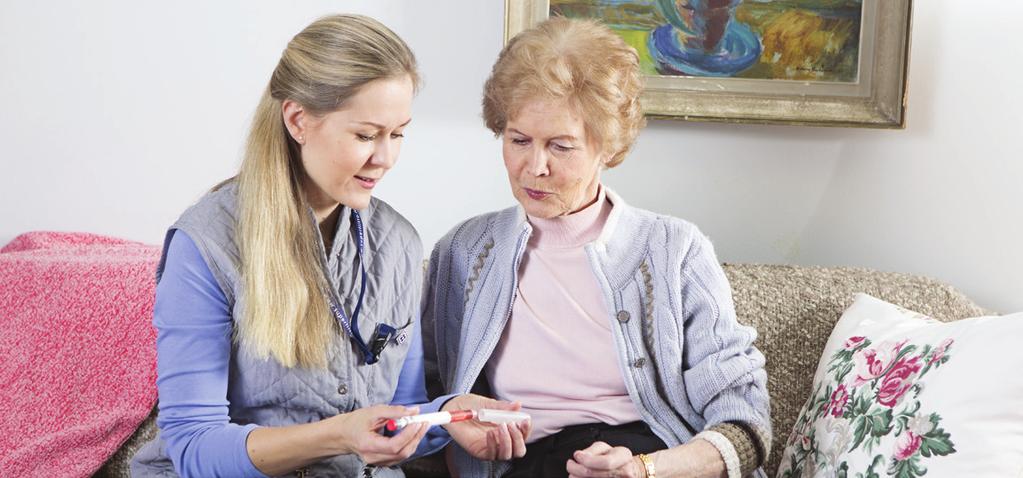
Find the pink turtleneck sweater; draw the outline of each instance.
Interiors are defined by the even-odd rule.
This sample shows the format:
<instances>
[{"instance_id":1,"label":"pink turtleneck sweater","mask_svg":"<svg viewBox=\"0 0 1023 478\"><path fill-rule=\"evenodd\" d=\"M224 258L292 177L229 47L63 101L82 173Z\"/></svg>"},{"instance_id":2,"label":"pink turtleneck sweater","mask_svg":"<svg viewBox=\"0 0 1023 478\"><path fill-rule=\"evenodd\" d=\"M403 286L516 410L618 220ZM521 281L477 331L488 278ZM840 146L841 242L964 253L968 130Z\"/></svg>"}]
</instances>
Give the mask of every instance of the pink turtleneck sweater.
<instances>
[{"instance_id":1,"label":"pink turtleneck sweater","mask_svg":"<svg viewBox=\"0 0 1023 478\"><path fill-rule=\"evenodd\" d=\"M509 321L497 346L486 367L486 373L496 399L522 402L522 410L531 415L533 428L529 442L551 435L570 425L600 422L614 425L636 421L641 419L627 392L617 361L611 328L611 320L601 288L588 261L584 247L599 236L613 207L601 186L596 203L571 215L548 219L527 216L533 230L518 272L518 290Z\"/></svg>"}]
</instances>

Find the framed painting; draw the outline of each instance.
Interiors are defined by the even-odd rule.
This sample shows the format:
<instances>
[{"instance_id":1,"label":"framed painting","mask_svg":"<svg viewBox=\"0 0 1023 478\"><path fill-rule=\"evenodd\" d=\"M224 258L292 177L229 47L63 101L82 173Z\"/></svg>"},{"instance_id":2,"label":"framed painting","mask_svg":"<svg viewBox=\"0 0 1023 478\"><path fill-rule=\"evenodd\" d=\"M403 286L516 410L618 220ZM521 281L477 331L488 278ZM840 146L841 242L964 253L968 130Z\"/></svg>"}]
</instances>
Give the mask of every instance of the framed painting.
<instances>
[{"instance_id":1,"label":"framed painting","mask_svg":"<svg viewBox=\"0 0 1023 478\"><path fill-rule=\"evenodd\" d=\"M553 15L600 19L637 50L647 85L641 100L647 117L701 121L893 128L905 127L906 87L912 0L505 0L505 40Z\"/></svg>"}]
</instances>

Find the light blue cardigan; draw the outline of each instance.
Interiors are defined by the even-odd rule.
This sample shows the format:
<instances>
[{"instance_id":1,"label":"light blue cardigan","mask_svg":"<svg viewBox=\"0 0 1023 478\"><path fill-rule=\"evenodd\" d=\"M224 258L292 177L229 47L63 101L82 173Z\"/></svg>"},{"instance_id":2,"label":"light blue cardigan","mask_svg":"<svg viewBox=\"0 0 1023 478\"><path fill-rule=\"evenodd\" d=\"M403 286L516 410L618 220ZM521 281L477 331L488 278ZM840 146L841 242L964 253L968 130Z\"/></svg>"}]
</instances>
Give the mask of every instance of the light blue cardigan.
<instances>
[{"instance_id":1,"label":"light blue cardigan","mask_svg":"<svg viewBox=\"0 0 1023 478\"><path fill-rule=\"evenodd\" d=\"M670 448L686 442L703 429L726 422L740 423L756 431L766 451L770 434L769 404L763 355L753 346L757 331L737 323L729 285L707 238L690 222L630 207L610 189L606 194L614 207L598 240L585 246L587 257L603 289L620 369L606 373L622 373L629 395L643 419ZM483 370L501 336L511 312L517 288L517 270L532 230L520 206L475 217L457 226L438 242L432 253L423 302L423 327L427 380L430 397L448 393L489 392ZM455 462L462 476L501 476L508 468L507 462L482 462L457 447ZM522 367L555 367L559 364L522 363Z\"/></svg>"}]
</instances>

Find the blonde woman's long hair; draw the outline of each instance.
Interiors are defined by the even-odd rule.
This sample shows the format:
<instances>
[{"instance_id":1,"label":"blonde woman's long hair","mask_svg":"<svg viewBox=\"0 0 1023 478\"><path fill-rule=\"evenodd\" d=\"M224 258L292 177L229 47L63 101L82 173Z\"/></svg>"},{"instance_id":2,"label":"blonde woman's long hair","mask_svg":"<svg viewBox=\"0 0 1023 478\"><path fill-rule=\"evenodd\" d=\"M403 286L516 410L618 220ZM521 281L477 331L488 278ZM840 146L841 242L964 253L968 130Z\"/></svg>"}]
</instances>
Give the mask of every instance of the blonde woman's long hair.
<instances>
[{"instance_id":1,"label":"blonde woman's long hair","mask_svg":"<svg viewBox=\"0 0 1023 478\"><path fill-rule=\"evenodd\" d=\"M304 176L299 147L286 128L282 117L282 102L287 99L295 101L311 114L323 115L341 108L361 87L374 80L407 76L418 86L419 80L414 54L399 37L379 22L360 15L335 15L318 19L294 37L285 49L255 112L240 171L237 177L239 210L236 241L240 252L240 264L244 301L234 338L258 358L272 357L285 367L324 367L338 328L328 304L328 284L319 257L321 247L303 188Z\"/></svg>"}]
</instances>

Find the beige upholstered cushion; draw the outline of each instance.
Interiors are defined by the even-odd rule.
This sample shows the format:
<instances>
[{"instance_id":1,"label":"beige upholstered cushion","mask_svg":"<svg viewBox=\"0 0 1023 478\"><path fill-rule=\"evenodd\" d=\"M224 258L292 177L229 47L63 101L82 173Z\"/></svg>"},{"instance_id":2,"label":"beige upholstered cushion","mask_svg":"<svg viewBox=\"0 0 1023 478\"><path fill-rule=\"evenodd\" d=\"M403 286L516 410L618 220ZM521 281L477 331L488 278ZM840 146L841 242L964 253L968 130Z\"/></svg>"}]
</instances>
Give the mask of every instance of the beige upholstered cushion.
<instances>
[{"instance_id":1,"label":"beige upholstered cushion","mask_svg":"<svg viewBox=\"0 0 1023 478\"><path fill-rule=\"evenodd\" d=\"M983 315L985 311L951 287L924 277L851 268L826 268L768 265L726 264L724 268L732 287L739 322L757 328L759 335L756 345L767 358L768 386L772 401L773 446L765 470L773 477L777 469L783 446L804 402L810 392L817 363L833 327L845 309L852 303L855 293L862 292L945 321Z\"/></svg>"}]
</instances>

